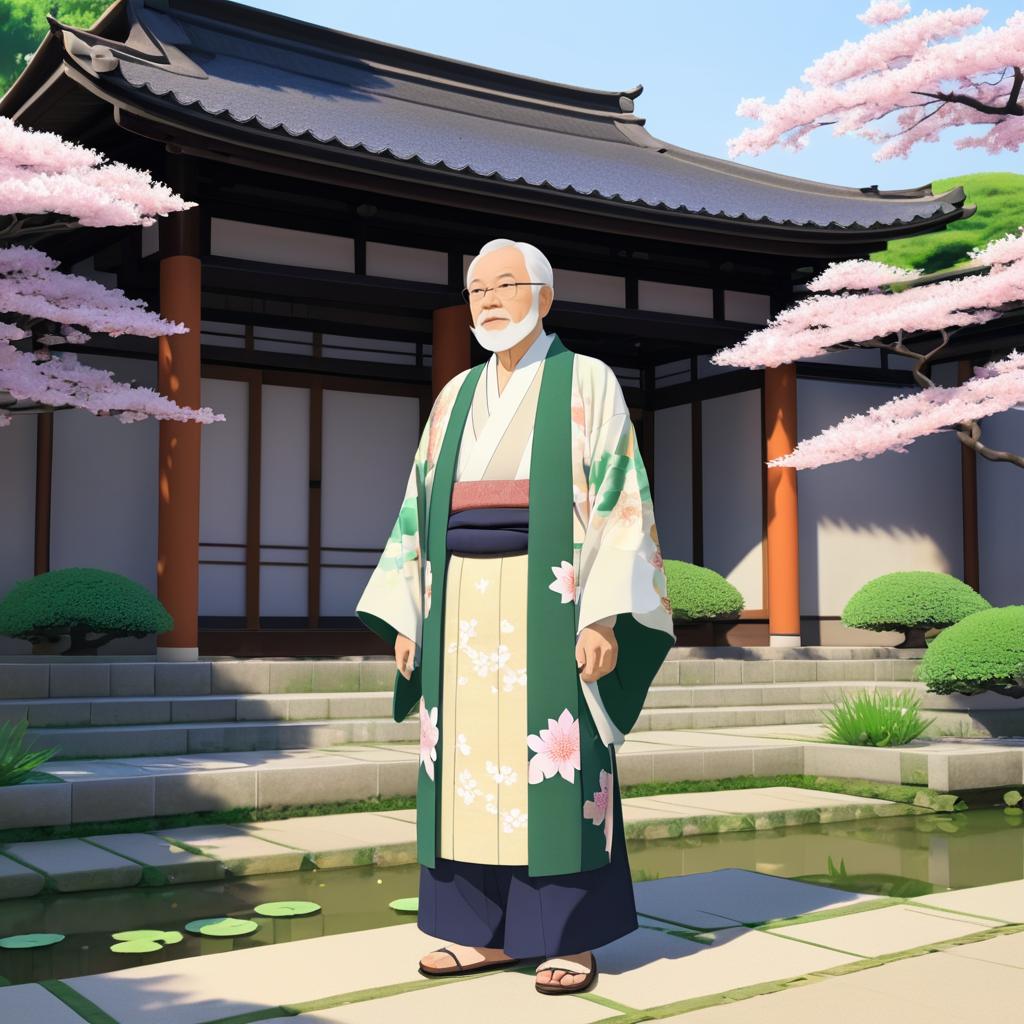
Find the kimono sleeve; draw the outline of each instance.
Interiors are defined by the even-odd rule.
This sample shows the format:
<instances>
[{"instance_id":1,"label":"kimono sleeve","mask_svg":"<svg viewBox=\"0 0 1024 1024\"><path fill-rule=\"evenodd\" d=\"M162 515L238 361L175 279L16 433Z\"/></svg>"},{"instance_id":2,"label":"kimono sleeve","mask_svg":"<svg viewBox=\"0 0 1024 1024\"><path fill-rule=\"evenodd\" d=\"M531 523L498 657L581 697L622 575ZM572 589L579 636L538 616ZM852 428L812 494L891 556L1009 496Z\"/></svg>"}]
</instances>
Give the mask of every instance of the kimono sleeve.
<instances>
[{"instance_id":1,"label":"kimono sleeve","mask_svg":"<svg viewBox=\"0 0 1024 1024\"><path fill-rule=\"evenodd\" d=\"M586 438L589 459L585 511L585 529L579 558L578 591L578 630L615 615L613 628L619 650L616 668L596 682L603 705L615 726L625 734L635 723L653 678L676 639L648 480L628 410L617 381L613 378L603 391L609 398L595 410L606 414Z\"/></svg>"},{"instance_id":2,"label":"kimono sleeve","mask_svg":"<svg viewBox=\"0 0 1024 1024\"><path fill-rule=\"evenodd\" d=\"M421 695L420 672L423 618L430 608L431 588L429 564L424 574L422 549L430 487L437 456L454 399L465 375L465 371L448 382L437 396L415 452L402 503L379 560L357 604L356 613L360 620L392 648L399 633L413 640L416 646L414 668L408 681L396 668L393 705L393 719L401 722ZM373 481L365 481L366 486L373 486Z\"/></svg>"}]
</instances>

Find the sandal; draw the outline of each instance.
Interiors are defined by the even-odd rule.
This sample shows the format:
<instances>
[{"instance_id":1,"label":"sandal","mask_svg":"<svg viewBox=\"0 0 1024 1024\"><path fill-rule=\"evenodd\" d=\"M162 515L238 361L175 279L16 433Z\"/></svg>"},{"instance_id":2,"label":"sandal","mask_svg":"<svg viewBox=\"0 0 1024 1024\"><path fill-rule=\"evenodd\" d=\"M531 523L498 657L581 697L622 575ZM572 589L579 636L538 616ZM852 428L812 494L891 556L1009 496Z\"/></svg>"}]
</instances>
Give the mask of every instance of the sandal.
<instances>
[{"instance_id":1,"label":"sandal","mask_svg":"<svg viewBox=\"0 0 1024 1024\"><path fill-rule=\"evenodd\" d=\"M537 991L549 994L558 994L574 992L578 992L588 988L596 979L598 975L598 968L596 958L591 952L592 965L589 970L582 969L580 964L566 959L556 957L545 960L535 971L548 970L562 970L572 974L583 974L583 980L571 984L562 984L561 981L545 983L538 981L534 982Z\"/></svg>"},{"instance_id":2,"label":"sandal","mask_svg":"<svg viewBox=\"0 0 1024 1024\"><path fill-rule=\"evenodd\" d=\"M420 961L419 968L420 973L429 976L470 973L507 966L518 963L519 958L511 958L496 960L486 960L466 966L462 965L455 953L447 947L442 947L434 951L446 953L455 961L456 967L436 968L425 965Z\"/></svg>"}]
</instances>

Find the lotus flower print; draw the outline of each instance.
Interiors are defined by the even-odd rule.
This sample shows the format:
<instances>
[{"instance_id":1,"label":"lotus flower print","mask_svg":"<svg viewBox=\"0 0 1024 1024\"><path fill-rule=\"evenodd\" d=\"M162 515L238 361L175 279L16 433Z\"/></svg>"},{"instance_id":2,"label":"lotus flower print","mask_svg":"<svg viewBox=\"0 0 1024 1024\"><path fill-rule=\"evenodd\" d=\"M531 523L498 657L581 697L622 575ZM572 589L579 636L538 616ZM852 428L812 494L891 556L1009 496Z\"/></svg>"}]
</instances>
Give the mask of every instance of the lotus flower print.
<instances>
[{"instance_id":1,"label":"lotus flower print","mask_svg":"<svg viewBox=\"0 0 1024 1024\"><path fill-rule=\"evenodd\" d=\"M552 566L551 569L555 576L555 580L549 585L549 589L561 595L562 604L576 600L576 585L573 564L563 559L560 566Z\"/></svg>"},{"instance_id":2,"label":"lotus flower print","mask_svg":"<svg viewBox=\"0 0 1024 1024\"><path fill-rule=\"evenodd\" d=\"M434 763L437 758L436 748L439 736L438 722L438 706L431 708L428 713L423 696L421 696L419 709L420 731L420 760L428 777L432 780L434 779Z\"/></svg>"},{"instance_id":3,"label":"lotus flower print","mask_svg":"<svg viewBox=\"0 0 1024 1024\"><path fill-rule=\"evenodd\" d=\"M581 770L579 720L574 718L567 707L556 719L548 719L549 727L527 737L528 745L535 753L529 762L528 783L538 783L559 773L569 783L574 783L574 771Z\"/></svg>"}]
</instances>

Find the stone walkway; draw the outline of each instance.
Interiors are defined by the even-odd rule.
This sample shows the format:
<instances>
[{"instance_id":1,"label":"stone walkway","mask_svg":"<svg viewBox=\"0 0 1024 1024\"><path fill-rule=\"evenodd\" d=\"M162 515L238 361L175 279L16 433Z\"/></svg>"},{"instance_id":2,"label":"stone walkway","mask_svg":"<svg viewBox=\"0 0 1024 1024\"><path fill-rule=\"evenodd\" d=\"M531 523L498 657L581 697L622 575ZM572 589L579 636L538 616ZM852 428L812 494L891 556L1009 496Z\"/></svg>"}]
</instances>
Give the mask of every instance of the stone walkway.
<instances>
[{"instance_id":1,"label":"stone walkway","mask_svg":"<svg viewBox=\"0 0 1024 1024\"><path fill-rule=\"evenodd\" d=\"M251 875L293 871L312 866L322 869L371 864L383 866L413 862L416 858L415 809L297 817L235 825L200 825L156 831L13 843L0 847L0 899L31 896L45 888L68 892L149 884L160 885L222 878L226 875ZM627 837L649 839L877 817L932 813L926 808L877 799L791 787L768 787L756 789L662 795L623 799L623 816Z\"/></svg>"},{"instance_id":2,"label":"stone walkway","mask_svg":"<svg viewBox=\"0 0 1024 1024\"><path fill-rule=\"evenodd\" d=\"M241 1020L285 1024L392 1024L397 1021L487 1020L488 1024L567 1022L625 1024L650 1017L693 1024L786 1024L871 1020L873 1024L948 1024L972 1019L1020 1020L1020 983L1024 954L1024 880L904 900L876 898L745 870L722 870L634 884L641 928L595 951L600 974L590 992L554 1000L533 990L534 959L512 968L451 979L426 979L415 970L419 956L443 943L413 923L245 949L216 953L54 982L0 987L0 1020L54 1024L208 1024Z\"/></svg>"}]
</instances>

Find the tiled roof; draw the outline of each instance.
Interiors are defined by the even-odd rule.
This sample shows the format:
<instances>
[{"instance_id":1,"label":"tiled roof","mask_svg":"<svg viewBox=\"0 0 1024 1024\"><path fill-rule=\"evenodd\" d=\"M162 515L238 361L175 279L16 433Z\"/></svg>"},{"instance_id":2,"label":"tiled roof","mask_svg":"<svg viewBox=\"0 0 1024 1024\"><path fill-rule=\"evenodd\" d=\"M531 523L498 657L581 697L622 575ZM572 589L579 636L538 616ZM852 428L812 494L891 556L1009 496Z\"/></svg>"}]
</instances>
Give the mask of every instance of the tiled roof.
<instances>
[{"instance_id":1,"label":"tiled roof","mask_svg":"<svg viewBox=\"0 0 1024 1024\"><path fill-rule=\"evenodd\" d=\"M112 91L135 93L139 106L219 117L278 138L279 145L300 137L339 151L361 151L381 158L578 196L595 196L633 206L767 224L828 228L884 228L948 217L964 206L961 187L935 197L928 186L892 192L836 186L776 174L686 150L650 136L632 107L642 88L608 92L543 81L375 41L220 0L122 0L131 29L123 43L50 21L53 33L62 39L65 55Z\"/></svg>"}]
</instances>

